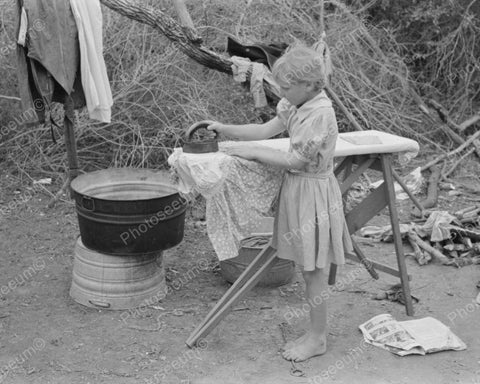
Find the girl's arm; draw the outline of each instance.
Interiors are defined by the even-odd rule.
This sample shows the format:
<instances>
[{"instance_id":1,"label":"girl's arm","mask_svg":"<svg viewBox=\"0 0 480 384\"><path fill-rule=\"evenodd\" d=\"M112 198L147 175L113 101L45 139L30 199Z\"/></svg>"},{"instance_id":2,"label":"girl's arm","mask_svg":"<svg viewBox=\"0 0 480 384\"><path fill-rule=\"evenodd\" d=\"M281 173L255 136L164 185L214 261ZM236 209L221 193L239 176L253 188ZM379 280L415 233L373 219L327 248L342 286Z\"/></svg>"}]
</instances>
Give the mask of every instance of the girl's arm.
<instances>
[{"instance_id":1,"label":"girl's arm","mask_svg":"<svg viewBox=\"0 0 480 384\"><path fill-rule=\"evenodd\" d=\"M218 123L216 122L208 126L208 130L214 130L230 138L234 138L246 141L267 139L285 130L285 125L276 117L271 120L262 124L255 124L235 125Z\"/></svg>"},{"instance_id":2,"label":"girl's arm","mask_svg":"<svg viewBox=\"0 0 480 384\"><path fill-rule=\"evenodd\" d=\"M249 145L239 143L226 149L226 153L227 153L233 156L238 156L250 160L254 160L280 168L287 169L303 170L307 164L307 162L301 160L292 153L270 148L269 147L257 144Z\"/></svg>"}]
</instances>

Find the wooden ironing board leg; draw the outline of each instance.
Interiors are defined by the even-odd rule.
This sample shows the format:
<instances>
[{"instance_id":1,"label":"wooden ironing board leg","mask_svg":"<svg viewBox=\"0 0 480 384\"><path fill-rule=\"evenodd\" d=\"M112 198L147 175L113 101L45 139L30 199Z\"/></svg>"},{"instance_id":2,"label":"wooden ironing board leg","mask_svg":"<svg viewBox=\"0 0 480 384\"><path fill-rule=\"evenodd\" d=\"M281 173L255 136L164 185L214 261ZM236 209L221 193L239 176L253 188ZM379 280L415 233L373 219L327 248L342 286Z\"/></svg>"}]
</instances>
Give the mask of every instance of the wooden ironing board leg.
<instances>
[{"instance_id":1,"label":"wooden ironing board leg","mask_svg":"<svg viewBox=\"0 0 480 384\"><path fill-rule=\"evenodd\" d=\"M226 316L231 308L254 287L261 278L266 274L273 264L276 258L276 251L269 243L256 257L234 283L192 333L186 341L187 346L192 347L201 339L207 336L210 331Z\"/></svg>"},{"instance_id":2,"label":"wooden ironing board leg","mask_svg":"<svg viewBox=\"0 0 480 384\"><path fill-rule=\"evenodd\" d=\"M412 316L414 313L412 300L410 291L409 280L406 267L401 235L400 231L398 214L395 203L396 199L391 164L391 154L383 154L380 159L381 161L385 184L386 184L386 192L388 205L390 213L390 217L395 248L403 293L407 315Z\"/></svg>"}]
</instances>

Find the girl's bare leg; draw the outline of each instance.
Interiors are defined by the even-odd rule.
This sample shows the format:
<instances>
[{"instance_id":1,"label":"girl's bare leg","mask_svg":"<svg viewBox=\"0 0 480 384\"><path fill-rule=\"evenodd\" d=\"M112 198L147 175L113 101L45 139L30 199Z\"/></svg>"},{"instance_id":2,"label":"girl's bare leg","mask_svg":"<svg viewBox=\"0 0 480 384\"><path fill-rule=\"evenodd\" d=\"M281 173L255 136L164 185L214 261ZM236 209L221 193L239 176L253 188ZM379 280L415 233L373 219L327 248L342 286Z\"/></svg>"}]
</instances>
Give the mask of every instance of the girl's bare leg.
<instances>
[{"instance_id":1,"label":"girl's bare leg","mask_svg":"<svg viewBox=\"0 0 480 384\"><path fill-rule=\"evenodd\" d=\"M304 271L303 274L306 284L306 295L307 301L310 307L310 314L311 326L309 331L302 337L292 344L287 344L286 349L283 354L284 358L288 360L299 361L306 360L314 356L325 353L326 349L327 304L325 299L327 298L326 279L322 269L316 269L313 271Z\"/></svg>"}]
</instances>

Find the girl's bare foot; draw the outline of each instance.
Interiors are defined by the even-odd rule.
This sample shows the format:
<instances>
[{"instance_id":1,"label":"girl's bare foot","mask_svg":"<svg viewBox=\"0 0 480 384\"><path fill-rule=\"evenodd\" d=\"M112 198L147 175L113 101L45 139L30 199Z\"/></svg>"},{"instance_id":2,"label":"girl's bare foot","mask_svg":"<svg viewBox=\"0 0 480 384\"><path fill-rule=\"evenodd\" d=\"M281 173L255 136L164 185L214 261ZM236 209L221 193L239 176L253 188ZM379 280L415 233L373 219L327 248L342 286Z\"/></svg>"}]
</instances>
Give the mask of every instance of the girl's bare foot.
<instances>
[{"instance_id":1,"label":"girl's bare foot","mask_svg":"<svg viewBox=\"0 0 480 384\"><path fill-rule=\"evenodd\" d=\"M323 354L326 352L326 341L325 337L320 337L307 332L303 341L286 350L283 353L283 357L288 360L293 360L291 361L298 362L303 361L315 356Z\"/></svg>"},{"instance_id":2,"label":"girl's bare foot","mask_svg":"<svg viewBox=\"0 0 480 384\"><path fill-rule=\"evenodd\" d=\"M284 351L288 350L304 342L309 336L309 332L307 332L295 340L292 340L288 342L284 345L283 350Z\"/></svg>"}]
</instances>

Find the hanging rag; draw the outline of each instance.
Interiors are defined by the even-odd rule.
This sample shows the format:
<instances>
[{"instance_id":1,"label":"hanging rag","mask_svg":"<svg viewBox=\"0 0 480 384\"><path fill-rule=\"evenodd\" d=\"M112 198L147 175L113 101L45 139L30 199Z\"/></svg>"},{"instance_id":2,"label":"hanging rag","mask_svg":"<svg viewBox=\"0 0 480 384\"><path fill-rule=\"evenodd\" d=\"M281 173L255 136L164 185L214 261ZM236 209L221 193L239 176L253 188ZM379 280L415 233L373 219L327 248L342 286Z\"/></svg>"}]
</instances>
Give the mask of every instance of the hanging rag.
<instances>
[{"instance_id":1,"label":"hanging rag","mask_svg":"<svg viewBox=\"0 0 480 384\"><path fill-rule=\"evenodd\" d=\"M254 100L254 104L256 108L261 108L267 106L268 104L263 85L263 81L268 71L265 65L257 63L253 63L252 68L252 72L250 80L250 92L252 95Z\"/></svg>"},{"instance_id":2,"label":"hanging rag","mask_svg":"<svg viewBox=\"0 0 480 384\"><path fill-rule=\"evenodd\" d=\"M64 0L17 0L17 73L19 90L23 112L21 116L21 124L31 125L46 122L46 112L52 102L64 102L67 96L72 97L74 108L79 108L85 105L85 100L78 70L80 59L77 28L69 4Z\"/></svg>"},{"instance_id":3,"label":"hanging rag","mask_svg":"<svg viewBox=\"0 0 480 384\"><path fill-rule=\"evenodd\" d=\"M272 74L264 64L252 62L248 58L233 56L231 57L232 65L232 70L233 78L235 81L243 83L247 80L247 73L251 68L250 85L250 92L253 96L255 107L260 108L267 106L268 104L263 84L264 80L268 81L274 88L278 86L274 82Z\"/></svg>"},{"instance_id":4,"label":"hanging rag","mask_svg":"<svg viewBox=\"0 0 480 384\"><path fill-rule=\"evenodd\" d=\"M80 44L81 72L82 85L85 92L87 107L90 118L107 123L111 122L111 108L113 101L106 68L103 56L102 27L102 14L99 0L69 0L77 25Z\"/></svg>"},{"instance_id":5,"label":"hanging rag","mask_svg":"<svg viewBox=\"0 0 480 384\"><path fill-rule=\"evenodd\" d=\"M251 61L247 58L232 56L231 58L232 64L231 69L232 67L232 71L233 79L237 82L244 82L247 80L247 76L248 70L249 70L251 65Z\"/></svg>"},{"instance_id":6,"label":"hanging rag","mask_svg":"<svg viewBox=\"0 0 480 384\"><path fill-rule=\"evenodd\" d=\"M232 65L232 71L234 76L234 80L238 82L245 82L248 70L251 68L250 86L250 91L254 99L255 107L260 108L267 106L268 104L263 85L264 81L268 82L273 88L275 93L279 94L280 90L273 78L271 71L275 62L283 53L288 46L286 43L274 43L270 44L256 43L249 45L243 45L229 36L227 39L227 52L231 55Z\"/></svg>"}]
</instances>

